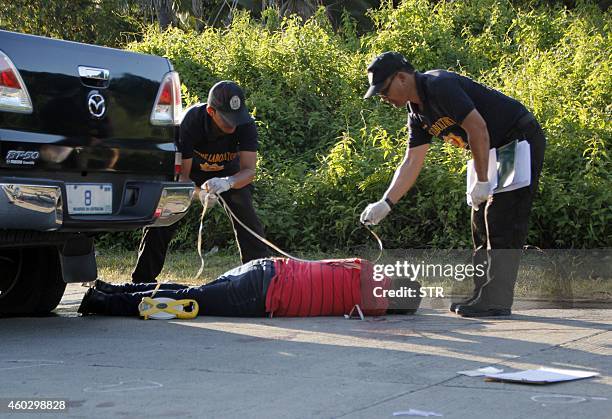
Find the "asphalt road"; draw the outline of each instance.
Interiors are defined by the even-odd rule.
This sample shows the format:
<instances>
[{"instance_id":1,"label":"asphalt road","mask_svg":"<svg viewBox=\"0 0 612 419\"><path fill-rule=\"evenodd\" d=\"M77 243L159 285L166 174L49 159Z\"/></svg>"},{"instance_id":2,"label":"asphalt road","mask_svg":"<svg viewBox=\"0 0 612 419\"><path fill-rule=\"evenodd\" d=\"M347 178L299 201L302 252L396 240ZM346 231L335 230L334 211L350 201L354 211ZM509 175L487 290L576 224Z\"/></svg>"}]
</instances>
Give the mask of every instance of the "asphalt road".
<instances>
[{"instance_id":1,"label":"asphalt road","mask_svg":"<svg viewBox=\"0 0 612 419\"><path fill-rule=\"evenodd\" d=\"M612 418L612 309L528 309L515 311L511 320L478 320L457 318L438 303L428 304L416 315L348 320L341 318L273 319L200 318L182 321L146 321L135 318L80 317L75 313L84 289L71 284L55 317L0 319L0 416L39 417L43 410L17 411L4 406L11 401L52 399L66 402L67 410L46 412L42 417L74 417L97 418L113 417L308 418L392 418L394 413L414 409L438 414L445 418L533 418ZM487 382L481 377L458 376L457 371L492 366L509 371L543 366L598 371L601 377L551 385L533 385Z\"/></svg>"}]
</instances>

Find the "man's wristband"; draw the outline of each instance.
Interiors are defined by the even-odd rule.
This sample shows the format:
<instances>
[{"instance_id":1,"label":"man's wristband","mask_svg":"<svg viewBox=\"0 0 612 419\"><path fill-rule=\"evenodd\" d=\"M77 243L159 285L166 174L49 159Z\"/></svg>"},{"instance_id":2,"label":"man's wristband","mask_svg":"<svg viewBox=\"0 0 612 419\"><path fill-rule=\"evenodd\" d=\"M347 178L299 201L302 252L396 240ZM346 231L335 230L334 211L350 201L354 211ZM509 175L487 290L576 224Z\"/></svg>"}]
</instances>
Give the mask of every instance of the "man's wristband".
<instances>
[{"instance_id":1,"label":"man's wristband","mask_svg":"<svg viewBox=\"0 0 612 419\"><path fill-rule=\"evenodd\" d=\"M395 204L387 197L385 197L384 201L388 204L391 209L393 208Z\"/></svg>"}]
</instances>

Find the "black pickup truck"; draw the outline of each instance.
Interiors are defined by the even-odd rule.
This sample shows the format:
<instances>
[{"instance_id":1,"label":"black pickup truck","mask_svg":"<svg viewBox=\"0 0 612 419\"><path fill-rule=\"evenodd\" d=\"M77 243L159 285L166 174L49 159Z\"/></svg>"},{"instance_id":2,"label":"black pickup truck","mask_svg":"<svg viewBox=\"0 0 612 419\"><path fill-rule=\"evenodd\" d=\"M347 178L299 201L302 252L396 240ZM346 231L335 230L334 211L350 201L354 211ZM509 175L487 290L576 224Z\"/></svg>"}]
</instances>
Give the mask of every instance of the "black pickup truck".
<instances>
[{"instance_id":1,"label":"black pickup truck","mask_svg":"<svg viewBox=\"0 0 612 419\"><path fill-rule=\"evenodd\" d=\"M97 274L92 235L96 232L133 230L145 226L162 226L174 223L185 215L191 201L195 185L176 181L181 159L175 144L181 110L180 79L168 60L160 57L0 30L0 315L47 313L57 307L67 283L95 281Z\"/></svg>"}]
</instances>

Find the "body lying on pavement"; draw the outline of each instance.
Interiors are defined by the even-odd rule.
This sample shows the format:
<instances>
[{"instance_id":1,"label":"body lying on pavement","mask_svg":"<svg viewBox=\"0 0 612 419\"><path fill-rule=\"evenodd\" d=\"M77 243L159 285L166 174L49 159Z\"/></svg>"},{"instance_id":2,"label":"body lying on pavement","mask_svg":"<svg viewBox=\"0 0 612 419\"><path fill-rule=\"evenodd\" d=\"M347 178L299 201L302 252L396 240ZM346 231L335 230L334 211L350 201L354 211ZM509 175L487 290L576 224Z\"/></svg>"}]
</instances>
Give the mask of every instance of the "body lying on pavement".
<instances>
[{"instance_id":1,"label":"body lying on pavement","mask_svg":"<svg viewBox=\"0 0 612 419\"><path fill-rule=\"evenodd\" d=\"M420 302L418 282L411 281L373 280L373 264L365 259L338 259L307 262L281 258L267 258L252 261L227 272L211 282L201 286L189 286L171 283L162 283L156 291L157 283L113 285L97 279L94 287L87 291L79 308L79 313L130 316L139 316L139 304L144 297L162 297L176 300L191 299L198 303L200 315L219 316L254 317L272 316L279 317L339 316L350 312L358 304L365 315L404 314L415 312ZM406 290L404 297L385 298L383 290Z\"/></svg>"}]
</instances>

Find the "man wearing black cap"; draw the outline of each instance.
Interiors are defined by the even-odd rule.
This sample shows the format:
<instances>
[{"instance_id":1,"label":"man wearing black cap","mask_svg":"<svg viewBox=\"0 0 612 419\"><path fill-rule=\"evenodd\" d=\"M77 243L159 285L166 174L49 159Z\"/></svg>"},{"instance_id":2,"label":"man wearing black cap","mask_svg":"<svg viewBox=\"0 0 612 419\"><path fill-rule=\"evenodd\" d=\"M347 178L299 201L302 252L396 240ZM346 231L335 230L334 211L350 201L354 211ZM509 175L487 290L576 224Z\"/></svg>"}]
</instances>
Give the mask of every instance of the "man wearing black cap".
<instances>
[{"instance_id":1,"label":"man wearing black cap","mask_svg":"<svg viewBox=\"0 0 612 419\"><path fill-rule=\"evenodd\" d=\"M253 187L252 183L256 169L258 142L257 130L245 104L245 97L241 88L233 81L220 81L210 89L207 103L194 105L185 111L180 126L179 150L182 156L181 181L194 181L201 200L208 194L220 194L234 214L251 229L263 237L263 227L254 210L252 199ZM177 228L176 223L167 227L146 228L140 245L137 264L132 274L132 283L155 282L163 267L168 246ZM269 248L230 217L239 248L242 263L269 256Z\"/></svg>"},{"instance_id":2,"label":"man wearing black cap","mask_svg":"<svg viewBox=\"0 0 612 419\"><path fill-rule=\"evenodd\" d=\"M474 247L474 265L483 264L488 266L484 276L474 276L474 293L466 300L452 305L450 310L464 317L477 317L510 315L521 249L526 239L529 217L543 162L546 139L534 116L518 101L459 74L442 70L434 70L420 73L398 52L385 52L374 59L367 69L370 86L364 98L376 95L396 107L407 107L409 135L406 153L382 199L366 207L361 216L361 221L366 224L378 224L414 184L421 170L433 136L438 137L451 144L471 151L477 178L467 192L472 204L471 224ZM529 143L531 176L529 185L511 191L494 193L489 177L489 151L522 139Z\"/></svg>"}]
</instances>

